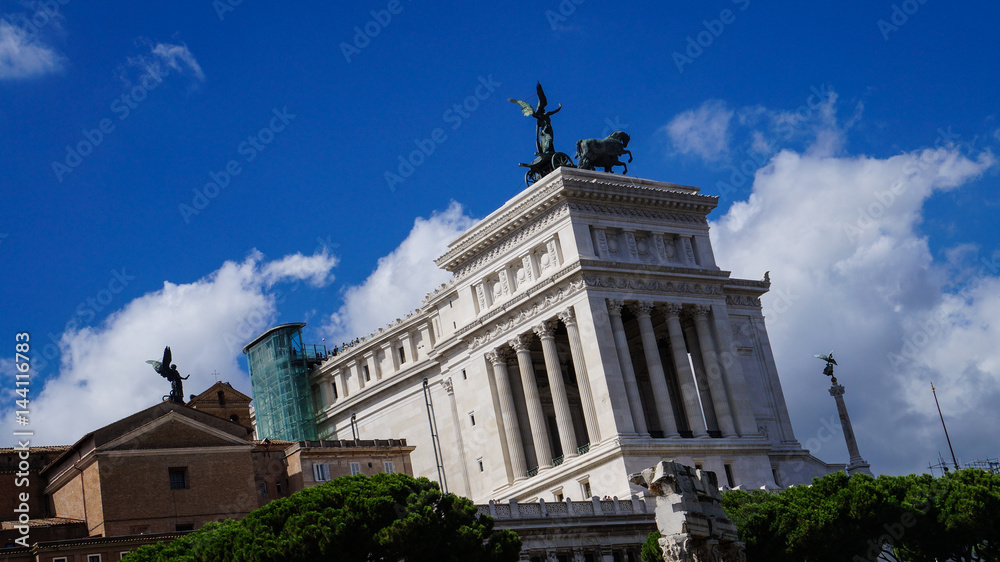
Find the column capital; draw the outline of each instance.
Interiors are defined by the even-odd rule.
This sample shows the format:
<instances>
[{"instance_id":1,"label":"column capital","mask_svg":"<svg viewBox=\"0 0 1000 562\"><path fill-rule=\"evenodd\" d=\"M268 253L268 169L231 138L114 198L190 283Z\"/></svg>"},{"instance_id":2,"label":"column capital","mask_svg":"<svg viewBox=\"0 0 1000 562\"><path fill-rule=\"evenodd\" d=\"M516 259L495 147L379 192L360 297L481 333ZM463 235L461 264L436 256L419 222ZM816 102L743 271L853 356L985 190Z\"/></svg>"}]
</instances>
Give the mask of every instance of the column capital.
<instances>
[{"instance_id":1,"label":"column capital","mask_svg":"<svg viewBox=\"0 0 1000 562\"><path fill-rule=\"evenodd\" d=\"M452 378L448 377L448 378L444 379L441 384L449 395L454 394L454 388Z\"/></svg>"},{"instance_id":2,"label":"column capital","mask_svg":"<svg viewBox=\"0 0 1000 562\"><path fill-rule=\"evenodd\" d=\"M540 339L553 338L555 330L558 326L557 321L553 320L544 320L532 329L538 335Z\"/></svg>"},{"instance_id":3,"label":"column capital","mask_svg":"<svg viewBox=\"0 0 1000 562\"><path fill-rule=\"evenodd\" d=\"M707 305L700 305L694 305L691 309L692 314L695 318L700 317L707 317L711 310L711 306Z\"/></svg>"},{"instance_id":4,"label":"column capital","mask_svg":"<svg viewBox=\"0 0 1000 562\"><path fill-rule=\"evenodd\" d=\"M653 310L654 304L652 301L635 301L630 307L631 311L637 316L649 316Z\"/></svg>"},{"instance_id":5,"label":"column capital","mask_svg":"<svg viewBox=\"0 0 1000 562\"><path fill-rule=\"evenodd\" d=\"M575 325L577 321L574 308L573 307L569 307L564 310L558 313L558 317L566 326Z\"/></svg>"},{"instance_id":6,"label":"column capital","mask_svg":"<svg viewBox=\"0 0 1000 562\"><path fill-rule=\"evenodd\" d=\"M531 341L531 336L528 334L519 334L511 338L508 343L515 352L519 352L523 350L528 351Z\"/></svg>"},{"instance_id":7,"label":"column capital","mask_svg":"<svg viewBox=\"0 0 1000 562\"><path fill-rule=\"evenodd\" d=\"M677 317L678 319L683 307L680 303L672 302L668 302L661 305L661 309L663 310L665 314L668 318L673 317Z\"/></svg>"},{"instance_id":8,"label":"column capital","mask_svg":"<svg viewBox=\"0 0 1000 562\"><path fill-rule=\"evenodd\" d=\"M610 314L615 315L620 315L622 309L624 305L624 299L617 299L607 298L607 304Z\"/></svg>"},{"instance_id":9,"label":"column capital","mask_svg":"<svg viewBox=\"0 0 1000 562\"><path fill-rule=\"evenodd\" d=\"M833 384L829 390L830 395L835 397L839 396L843 396L845 392L844 386L839 384Z\"/></svg>"},{"instance_id":10,"label":"column capital","mask_svg":"<svg viewBox=\"0 0 1000 562\"><path fill-rule=\"evenodd\" d=\"M500 347L486 353L485 355L486 359L494 365L506 365L510 355L510 353L508 349Z\"/></svg>"}]
</instances>

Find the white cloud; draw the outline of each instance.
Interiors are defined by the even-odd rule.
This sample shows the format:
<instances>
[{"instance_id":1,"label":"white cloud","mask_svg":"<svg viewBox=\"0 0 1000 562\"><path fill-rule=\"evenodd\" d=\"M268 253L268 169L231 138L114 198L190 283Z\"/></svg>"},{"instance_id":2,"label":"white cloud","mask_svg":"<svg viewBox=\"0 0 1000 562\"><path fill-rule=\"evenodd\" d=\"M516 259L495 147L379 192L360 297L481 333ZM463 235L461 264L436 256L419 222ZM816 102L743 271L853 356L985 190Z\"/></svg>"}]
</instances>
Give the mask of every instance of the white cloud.
<instances>
[{"instance_id":1,"label":"white cloud","mask_svg":"<svg viewBox=\"0 0 1000 562\"><path fill-rule=\"evenodd\" d=\"M711 100L703 103L699 108L678 114L663 128L676 150L681 154L698 156L708 161L717 161L722 159L728 154L729 128L734 112L728 108L723 101Z\"/></svg>"},{"instance_id":2,"label":"white cloud","mask_svg":"<svg viewBox=\"0 0 1000 562\"><path fill-rule=\"evenodd\" d=\"M289 279L299 279L307 281L312 287L322 287L333 281L333 277L330 273L331 269L337 265L338 259L324 251L310 256L305 256L300 253L286 256L280 260L268 263L262 269L262 275L268 288L278 282Z\"/></svg>"},{"instance_id":3,"label":"white cloud","mask_svg":"<svg viewBox=\"0 0 1000 562\"><path fill-rule=\"evenodd\" d=\"M155 44L145 39L141 39L140 43L147 44L150 53L127 58L127 65L121 71L119 77L127 86L131 86L134 82L138 82L140 78L134 78L129 75L128 68L136 68L141 70L141 75L148 75L156 77L161 77L173 74L185 75L191 77L196 85L205 81L205 75L200 65L188 47L184 44L175 44L159 42Z\"/></svg>"},{"instance_id":4,"label":"white cloud","mask_svg":"<svg viewBox=\"0 0 1000 562\"><path fill-rule=\"evenodd\" d=\"M377 268L361 285L350 287L344 292L344 303L336 313L332 314L327 325L323 327L328 339L336 345L340 342L366 335L378 328L412 311L419 306L426 294L451 278L451 274L435 265L434 260L445 253L449 242L475 224L478 220L466 216L460 204L453 202L445 212L433 214L429 219L417 218L407 238L390 254L378 260Z\"/></svg>"},{"instance_id":5,"label":"white cloud","mask_svg":"<svg viewBox=\"0 0 1000 562\"><path fill-rule=\"evenodd\" d=\"M200 66L186 45L178 45L166 43L158 43L152 49L152 54L164 64L176 71L181 72L191 72L200 82L206 78Z\"/></svg>"},{"instance_id":6,"label":"white cloud","mask_svg":"<svg viewBox=\"0 0 1000 562\"><path fill-rule=\"evenodd\" d=\"M36 38L32 37L22 28L13 24L5 19L0 19L0 80L7 79L27 79L59 71L63 64L63 57L52 48L44 44Z\"/></svg>"},{"instance_id":7,"label":"white cloud","mask_svg":"<svg viewBox=\"0 0 1000 562\"><path fill-rule=\"evenodd\" d=\"M929 386L935 381L957 452L967 460L999 454L992 436L1000 434L1000 417L995 406L1000 397L1000 274L1000 253L977 269L976 281L956 290L955 264L936 262L919 227L925 205L933 194L962 187L996 164L990 152L964 156L957 148L922 149L883 159L861 156L832 156L844 142L832 106L818 108L828 126L816 131L815 143L802 153L782 150L757 172L749 199L735 204L711 226L718 264L740 277L757 278L770 269L773 288L763 300L770 339L798 439L805 444L836 411L821 364L812 354L836 350L838 379L847 389L846 399L862 452L876 472L899 473L920 472L946 448ZM823 444L817 455L829 461L846 462L848 453L841 437ZM968 259L971 249L965 245L951 253L952 260Z\"/></svg>"},{"instance_id":8,"label":"white cloud","mask_svg":"<svg viewBox=\"0 0 1000 562\"><path fill-rule=\"evenodd\" d=\"M161 358L164 345L170 345L180 373L191 377L185 384L186 394L201 392L216 381L211 372L216 371L244 392L249 393L249 380L238 364L242 346L273 323L276 317L275 295L266 290L278 281L308 280L314 285L329 278L329 271L337 260L324 254L307 258L298 254L268 263L259 252L254 251L242 262L227 262L215 272L194 282L183 284L165 282L163 288L137 298L109 316L98 326L67 330L60 339L61 363L58 374L31 389L31 422L36 434L33 444L72 444L85 433L159 402L171 386L144 361ZM0 410L6 436L10 434L13 412ZM0 362L0 370L6 374L13 368L9 360Z\"/></svg>"}]
</instances>

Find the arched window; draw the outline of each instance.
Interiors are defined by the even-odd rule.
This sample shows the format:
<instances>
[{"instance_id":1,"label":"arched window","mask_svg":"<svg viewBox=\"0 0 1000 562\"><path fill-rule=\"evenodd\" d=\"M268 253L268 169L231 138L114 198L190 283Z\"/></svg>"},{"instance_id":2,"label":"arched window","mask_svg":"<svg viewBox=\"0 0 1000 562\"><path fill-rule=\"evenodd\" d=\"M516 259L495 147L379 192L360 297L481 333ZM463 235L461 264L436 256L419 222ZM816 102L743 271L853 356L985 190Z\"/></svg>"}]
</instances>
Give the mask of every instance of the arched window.
<instances>
[{"instance_id":1,"label":"arched window","mask_svg":"<svg viewBox=\"0 0 1000 562\"><path fill-rule=\"evenodd\" d=\"M217 393L218 402L220 406L224 406L225 404L225 396L224 391L219 390Z\"/></svg>"}]
</instances>

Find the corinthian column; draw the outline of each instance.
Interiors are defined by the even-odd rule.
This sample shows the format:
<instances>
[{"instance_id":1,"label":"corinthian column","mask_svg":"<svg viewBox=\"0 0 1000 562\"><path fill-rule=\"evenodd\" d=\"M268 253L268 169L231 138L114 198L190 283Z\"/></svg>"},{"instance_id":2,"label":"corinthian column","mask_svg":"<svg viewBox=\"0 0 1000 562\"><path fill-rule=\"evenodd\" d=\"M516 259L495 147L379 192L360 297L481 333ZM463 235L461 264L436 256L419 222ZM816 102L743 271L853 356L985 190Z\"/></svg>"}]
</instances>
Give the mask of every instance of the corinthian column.
<instances>
[{"instance_id":1,"label":"corinthian column","mask_svg":"<svg viewBox=\"0 0 1000 562\"><path fill-rule=\"evenodd\" d=\"M666 315L669 336L672 354L689 426L695 437L708 437L707 430L702 416L693 374L688 358L679 317L682 308L680 304L674 303L668 303L662 307Z\"/></svg>"},{"instance_id":2,"label":"corinthian column","mask_svg":"<svg viewBox=\"0 0 1000 562\"><path fill-rule=\"evenodd\" d=\"M574 309L571 307L560 313L559 317L563 322L567 329L574 369L576 376L589 440L592 445L600 442L599 425L583 351L582 343Z\"/></svg>"},{"instance_id":3,"label":"corinthian column","mask_svg":"<svg viewBox=\"0 0 1000 562\"><path fill-rule=\"evenodd\" d=\"M653 399L661 429L665 437L679 437L676 422L670 402L670 396L650 315L653 308L653 303L648 301L639 301L631 308L637 317L646 361L653 393Z\"/></svg>"},{"instance_id":4,"label":"corinthian column","mask_svg":"<svg viewBox=\"0 0 1000 562\"><path fill-rule=\"evenodd\" d=\"M512 394L507 364L509 356L509 351L503 348L499 348L494 351L486 353L486 357L493 365L501 413L501 418L505 432L511 468L515 481L526 478L526 465L524 451L520 435L519 425Z\"/></svg>"},{"instance_id":5,"label":"corinthian column","mask_svg":"<svg viewBox=\"0 0 1000 562\"><path fill-rule=\"evenodd\" d=\"M694 309L694 318L697 335L703 359L714 409L721 433L725 437L735 437L736 433L720 365L719 365L714 341L708 323L707 317L711 309L709 306L697 305Z\"/></svg>"},{"instance_id":6,"label":"corinthian column","mask_svg":"<svg viewBox=\"0 0 1000 562\"><path fill-rule=\"evenodd\" d=\"M550 467L552 456L546 428L544 413L541 404L536 380L531 359L531 355L529 347L531 336L524 334L516 336L510 340L509 345L515 350L522 381L531 432L534 443L536 458L540 468Z\"/></svg>"},{"instance_id":7,"label":"corinthian column","mask_svg":"<svg viewBox=\"0 0 1000 562\"><path fill-rule=\"evenodd\" d=\"M534 328L534 332L538 335L541 341L548 379L553 398L557 428L564 458L568 459L577 455L577 443L570 410L554 335L558 321L546 320Z\"/></svg>"},{"instance_id":8,"label":"corinthian column","mask_svg":"<svg viewBox=\"0 0 1000 562\"><path fill-rule=\"evenodd\" d=\"M635 374L628 348L628 344L621 316L621 310L624 305L624 301L619 299L606 299L617 353L623 376L628 402L636 432L640 434L648 434L645 418Z\"/></svg>"}]
</instances>

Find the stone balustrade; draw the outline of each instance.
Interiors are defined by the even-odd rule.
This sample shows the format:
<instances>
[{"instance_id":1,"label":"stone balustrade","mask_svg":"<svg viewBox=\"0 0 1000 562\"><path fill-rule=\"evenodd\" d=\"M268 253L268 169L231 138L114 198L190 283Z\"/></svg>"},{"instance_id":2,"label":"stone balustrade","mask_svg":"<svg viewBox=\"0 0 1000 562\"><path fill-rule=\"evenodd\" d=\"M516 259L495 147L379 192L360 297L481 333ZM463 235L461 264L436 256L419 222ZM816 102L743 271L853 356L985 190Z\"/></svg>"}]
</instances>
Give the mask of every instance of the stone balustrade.
<instances>
[{"instance_id":1,"label":"stone balustrade","mask_svg":"<svg viewBox=\"0 0 1000 562\"><path fill-rule=\"evenodd\" d=\"M558 517L603 517L619 515L647 515L652 520L653 510L643 498L634 495L627 499L614 498L610 499L601 499L596 496L589 500L575 501L569 499L558 502L547 502L543 499L529 503L519 503L515 498L506 502L492 502L477 505L479 513L489 515L498 521L517 519L532 519Z\"/></svg>"}]
</instances>

